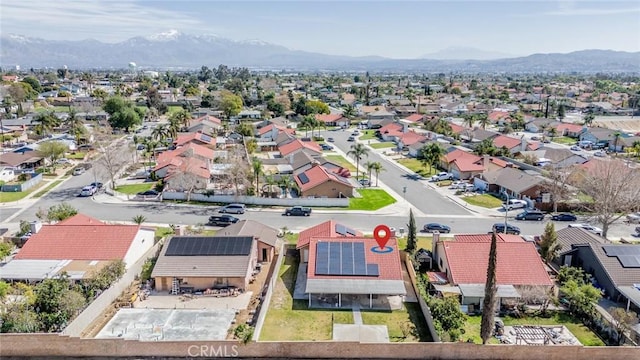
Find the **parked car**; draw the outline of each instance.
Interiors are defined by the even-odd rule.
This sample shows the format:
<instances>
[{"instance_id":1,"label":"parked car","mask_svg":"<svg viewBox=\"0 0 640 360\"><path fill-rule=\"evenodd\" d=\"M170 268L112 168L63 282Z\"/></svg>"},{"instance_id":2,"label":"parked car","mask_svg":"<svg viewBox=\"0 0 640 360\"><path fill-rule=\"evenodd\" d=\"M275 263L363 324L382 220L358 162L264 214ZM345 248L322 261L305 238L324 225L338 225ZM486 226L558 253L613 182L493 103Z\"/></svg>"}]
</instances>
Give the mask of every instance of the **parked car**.
<instances>
[{"instance_id":1,"label":"parked car","mask_svg":"<svg viewBox=\"0 0 640 360\"><path fill-rule=\"evenodd\" d=\"M308 207L296 206L292 206L294 207L287 208L284 213L283 215L288 216L310 216L312 209Z\"/></svg>"},{"instance_id":2,"label":"parked car","mask_svg":"<svg viewBox=\"0 0 640 360\"><path fill-rule=\"evenodd\" d=\"M159 192L155 190L148 190L146 191L145 191L137 193L138 196L145 196L143 197L150 196L158 196L159 194Z\"/></svg>"},{"instance_id":3,"label":"parked car","mask_svg":"<svg viewBox=\"0 0 640 360\"><path fill-rule=\"evenodd\" d=\"M82 188L81 191L79 195L82 197L86 197L93 196L97 190L96 187L90 185Z\"/></svg>"},{"instance_id":4,"label":"parked car","mask_svg":"<svg viewBox=\"0 0 640 360\"><path fill-rule=\"evenodd\" d=\"M355 137L353 136L349 136L348 141L352 142L355 141Z\"/></svg>"},{"instance_id":5,"label":"parked car","mask_svg":"<svg viewBox=\"0 0 640 360\"><path fill-rule=\"evenodd\" d=\"M540 211L536 210L525 210L525 211L517 215L516 215L515 219L518 220L529 220L542 221L546 215Z\"/></svg>"},{"instance_id":6,"label":"parked car","mask_svg":"<svg viewBox=\"0 0 640 360\"><path fill-rule=\"evenodd\" d=\"M147 170L142 170L144 171L140 171L135 174L134 175L132 178L137 179L146 179L150 176L151 172Z\"/></svg>"},{"instance_id":7,"label":"parked car","mask_svg":"<svg viewBox=\"0 0 640 360\"><path fill-rule=\"evenodd\" d=\"M327 142L334 142L335 141L333 137L329 137L328 139L327 137Z\"/></svg>"},{"instance_id":8,"label":"parked car","mask_svg":"<svg viewBox=\"0 0 640 360\"><path fill-rule=\"evenodd\" d=\"M360 132L358 130L354 130L352 134L352 136L356 136L360 135Z\"/></svg>"},{"instance_id":9,"label":"parked car","mask_svg":"<svg viewBox=\"0 0 640 360\"><path fill-rule=\"evenodd\" d=\"M92 186L93 186L97 188L97 189L101 189L103 187L103 183L99 182L94 182L89 185Z\"/></svg>"},{"instance_id":10,"label":"parked car","mask_svg":"<svg viewBox=\"0 0 640 360\"><path fill-rule=\"evenodd\" d=\"M321 149L324 150L333 150L333 146L332 146L324 143L320 145Z\"/></svg>"},{"instance_id":11,"label":"parked car","mask_svg":"<svg viewBox=\"0 0 640 360\"><path fill-rule=\"evenodd\" d=\"M569 224L568 227L573 228L582 228L597 235L602 235L602 229L599 228L589 224L583 223L575 223L573 224Z\"/></svg>"},{"instance_id":12,"label":"parked car","mask_svg":"<svg viewBox=\"0 0 640 360\"><path fill-rule=\"evenodd\" d=\"M218 210L219 213L225 213L240 214L244 214L246 210L246 208L244 204L234 203L227 205L220 208Z\"/></svg>"},{"instance_id":13,"label":"parked car","mask_svg":"<svg viewBox=\"0 0 640 360\"><path fill-rule=\"evenodd\" d=\"M594 152L594 156L599 157L606 157L606 152L601 150L599 150Z\"/></svg>"},{"instance_id":14,"label":"parked car","mask_svg":"<svg viewBox=\"0 0 640 360\"><path fill-rule=\"evenodd\" d=\"M82 174L86 171L84 167L78 167L74 168L72 175L75 176L81 175Z\"/></svg>"},{"instance_id":15,"label":"parked car","mask_svg":"<svg viewBox=\"0 0 640 360\"><path fill-rule=\"evenodd\" d=\"M435 181L452 180L453 178L453 174L446 172L441 172L436 175L434 175L431 177L431 181Z\"/></svg>"},{"instance_id":16,"label":"parked car","mask_svg":"<svg viewBox=\"0 0 640 360\"><path fill-rule=\"evenodd\" d=\"M138 144L136 148L136 149L140 151L141 150L145 150L146 148L147 147L143 144Z\"/></svg>"},{"instance_id":17,"label":"parked car","mask_svg":"<svg viewBox=\"0 0 640 360\"><path fill-rule=\"evenodd\" d=\"M358 181L360 185L365 186L371 186L371 183L369 179L361 179Z\"/></svg>"},{"instance_id":18,"label":"parked car","mask_svg":"<svg viewBox=\"0 0 640 360\"><path fill-rule=\"evenodd\" d=\"M506 232L508 234L510 234L519 235L521 232L520 228L516 226L507 223ZM497 223L492 226L493 231L489 233L497 232L495 233L504 233L505 231L505 224L503 223Z\"/></svg>"},{"instance_id":19,"label":"parked car","mask_svg":"<svg viewBox=\"0 0 640 360\"><path fill-rule=\"evenodd\" d=\"M451 229L449 226L437 223L428 223L423 226L423 232L427 232L432 233L438 231L436 232L443 233L450 233Z\"/></svg>"},{"instance_id":20,"label":"parked car","mask_svg":"<svg viewBox=\"0 0 640 360\"><path fill-rule=\"evenodd\" d=\"M515 199L510 199L504 204L502 206L503 209L508 210L516 209L521 208L525 208L529 205L528 204L525 200Z\"/></svg>"},{"instance_id":21,"label":"parked car","mask_svg":"<svg viewBox=\"0 0 640 360\"><path fill-rule=\"evenodd\" d=\"M567 213L559 213L561 214L556 214L552 215L552 220L557 221L577 221L577 217L573 214Z\"/></svg>"},{"instance_id":22,"label":"parked car","mask_svg":"<svg viewBox=\"0 0 640 360\"><path fill-rule=\"evenodd\" d=\"M94 166L90 163L82 163L77 165L79 166L77 167L82 167L86 170L88 170L92 168Z\"/></svg>"},{"instance_id":23,"label":"parked car","mask_svg":"<svg viewBox=\"0 0 640 360\"><path fill-rule=\"evenodd\" d=\"M635 212L637 213L628 214L626 217L626 219L629 223L634 224L640 224L640 212Z\"/></svg>"},{"instance_id":24,"label":"parked car","mask_svg":"<svg viewBox=\"0 0 640 360\"><path fill-rule=\"evenodd\" d=\"M570 150L575 151L579 151L583 150L577 145L574 145L572 146L571 146Z\"/></svg>"},{"instance_id":25,"label":"parked car","mask_svg":"<svg viewBox=\"0 0 640 360\"><path fill-rule=\"evenodd\" d=\"M208 221L208 225L215 226L222 226L222 227L230 225L238 222L239 218L229 215L213 215L215 216L210 216Z\"/></svg>"},{"instance_id":26,"label":"parked car","mask_svg":"<svg viewBox=\"0 0 640 360\"><path fill-rule=\"evenodd\" d=\"M71 164L71 160L70 160L66 158L61 158L56 161L56 163L61 164Z\"/></svg>"}]
</instances>

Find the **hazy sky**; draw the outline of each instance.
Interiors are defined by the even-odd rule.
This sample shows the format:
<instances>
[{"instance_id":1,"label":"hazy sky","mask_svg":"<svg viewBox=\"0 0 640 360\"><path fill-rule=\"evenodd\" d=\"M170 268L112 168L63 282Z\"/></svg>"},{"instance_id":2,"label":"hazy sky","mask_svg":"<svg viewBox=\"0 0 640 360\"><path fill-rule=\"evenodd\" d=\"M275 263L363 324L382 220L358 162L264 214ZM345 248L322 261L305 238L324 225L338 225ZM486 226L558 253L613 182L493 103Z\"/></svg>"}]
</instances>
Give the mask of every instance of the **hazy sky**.
<instances>
[{"instance_id":1,"label":"hazy sky","mask_svg":"<svg viewBox=\"0 0 640 360\"><path fill-rule=\"evenodd\" d=\"M173 29L192 34L213 34L236 40L256 39L288 47L292 49L353 56L377 55L395 58L412 58L452 47L467 47L515 55L527 55L533 53L567 52L586 49L607 49L640 52L640 1L551 1L539 0L517 1L459 1L455 0L437 1L358 1L354 0L326 1L277 1L137 0L1 0L0 5L0 32L50 39L68 39L77 40L91 38L107 42L118 42L134 36L147 36Z\"/></svg>"}]
</instances>

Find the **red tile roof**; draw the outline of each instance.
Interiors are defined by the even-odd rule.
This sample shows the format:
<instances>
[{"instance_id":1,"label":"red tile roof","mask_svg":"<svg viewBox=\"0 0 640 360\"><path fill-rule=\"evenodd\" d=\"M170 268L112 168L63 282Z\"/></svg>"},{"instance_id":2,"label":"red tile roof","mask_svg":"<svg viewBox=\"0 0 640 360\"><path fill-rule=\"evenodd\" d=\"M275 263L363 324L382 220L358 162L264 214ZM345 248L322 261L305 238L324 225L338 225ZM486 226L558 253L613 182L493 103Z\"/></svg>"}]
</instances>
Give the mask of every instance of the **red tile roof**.
<instances>
[{"instance_id":1,"label":"red tile roof","mask_svg":"<svg viewBox=\"0 0 640 360\"><path fill-rule=\"evenodd\" d=\"M215 145L217 140L213 137L199 132L194 132L192 133L187 133L179 134L177 138L174 141L174 145L178 146L183 145L190 142L200 142L209 145Z\"/></svg>"},{"instance_id":2,"label":"red tile roof","mask_svg":"<svg viewBox=\"0 0 640 360\"><path fill-rule=\"evenodd\" d=\"M580 133L583 129L583 125L576 124L570 123L561 123L556 126L556 128L559 134L563 134L565 130L569 132L578 133Z\"/></svg>"},{"instance_id":3,"label":"red tile roof","mask_svg":"<svg viewBox=\"0 0 640 360\"><path fill-rule=\"evenodd\" d=\"M403 128L403 125L398 123L389 123L379 129L380 134L383 134L391 136L400 136L404 133L402 132Z\"/></svg>"},{"instance_id":4,"label":"red tile roof","mask_svg":"<svg viewBox=\"0 0 640 360\"><path fill-rule=\"evenodd\" d=\"M497 241L497 265L496 276L497 284L504 285L544 285L549 286L553 284L533 243L521 241L515 242ZM485 284L486 278L490 247L490 241L444 241L441 245L448 264L450 276L454 285L463 284Z\"/></svg>"},{"instance_id":5,"label":"red tile roof","mask_svg":"<svg viewBox=\"0 0 640 360\"><path fill-rule=\"evenodd\" d=\"M421 121L424 119L424 115L420 114L412 114L404 119L414 123L417 122Z\"/></svg>"},{"instance_id":6,"label":"red tile roof","mask_svg":"<svg viewBox=\"0 0 640 360\"><path fill-rule=\"evenodd\" d=\"M302 192L306 191L315 187L328 181L333 181L353 187L353 185L346 179L335 173L329 171L322 166L316 165L302 173L308 178L308 181L304 183L300 180L300 174L294 177L295 181Z\"/></svg>"},{"instance_id":7,"label":"red tile roof","mask_svg":"<svg viewBox=\"0 0 640 360\"><path fill-rule=\"evenodd\" d=\"M343 118L343 114L316 114L315 116L316 120L326 123L329 123L336 122Z\"/></svg>"},{"instance_id":8,"label":"red tile roof","mask_svg":"<svg viewBox=\"0 0 640 360\"><path fill-rule=\"evenodd\" d=\"M503 135L500 135L493 139L493 143L496 148L500 148L504 146L508 149L512 149L517 146L521 146L521 140L519 139Z\"/></svg>"},{"instance_id":9,"label":"red tile roof","mask_svg":"<svg viewBox=\"0 0 640 360\"><path fill-rule=\"evenodd\" d=\"M463 158L471 160L475 162L482 159L482 158L472 153L463 150L457 149L454 150L444 155L443 158L447 163L450 163L457 159L461 159Z\"/></svg>"},{"instance_id":10,"label":"red tile roof","mask_svg":"<svg viewBox=\"0 0 640 360\"><path fill-rule=\"evenodd\" d=\"M454 236L455 242L490 242L492 234L459 234ZM521 236L510 234L498 233L496 235L497 241L502 242L525 242Z\"/></svg>"},{"instance_id":11,"label":"red tile roof","mask_svg":"<svg viewBox=\"0 0 640 360\"><path fill-rule=\"evenodd\" d=\"M396 237L391 237L385 246L391 247L393 251L386 253L377 253L370 250L379 247L375 239L362 237L336 238L330 238L323 237L319 238L312 238L309 244L309 257L307 275L308 279L350 279L403 280L400 257ZM369 264L377 264L379 269L379 276L345 276L315 275L316 251L316 244L319 242L346 242L364 242L365 248L365 261Z\"/></svg>"},{"instance_id":12,"label":"red tile roof","mask_svg":"<svg viewBox=\"0 0 640 360\"><path fill-rule=\"evenodd\" d=\"M211 176L210 170L208 168L206 162L200 159L196 158L179 158L182 159L178 165L173 167L169 170L166 178L167 180L173 177L177 174L182 173L190 173L202 178L209 179Z\"/></svg>"},{"instance_id":13,"label":"red tile roof","mask_svg":"<svg viewBox=\"0 0 640 360\"><path fill-rule=\"evenodd\" d=\"M468 129L468 128L458 125L454 123L451 123L449 124L451 128L453 133L459 134L463 132L464 130Z\"/></svg>"},{"instance_id":14,"label":"red tile roof","mask_svg":"<svg viewBox=\"0 0 640 360\"><path fill-rule=\"evenodd\" d=\"M488 120L495 122L501 119L503 119L507 117L509 117L509 113L504 111L492 111L492 112L488 114Z\"/></svg>"},{"instance_id":15,"label":"red tile roof","mask_svg":"<svg viewBox=\"0 0 640 360\"><path fill-rule=\"evenodd\" d=\"M99 222L91 224L95 219L82 215L78 215L54 225L44 225L37 234L32 235L16 256L15 259L43 260L103 260L124 259L140 227L139 225L109 225Z\"/></svg>"},{"instance_id":16,"label":"red tile roof","mask_svg":"<svg viewBox=\"0 0 640 360\"><path fill-rule=\"evenodd\" d=\"M299 233L298 240L296 248L299 249L308 245L312 237L318 237L331 238L338 237L354 237L350 235L345 236L338 234L335 230L337 225L342 225L332 220L329 220L304 230ZM362 232L355 230L356 236L362 236Z\"/></svg>"},{"instance_id":17,"label":"red tile roof","mask_svg":"<svg viewBox=\"0 0 640 360\"><path fill-rule=\"evenodd\" d=\"M409 146L416 143L425 141L427 140L426 136L417 133L413 131L409 131L401 135L399 141L401 141L404 146Z\"/></svg>"},{"instance_id":18,"label":"red tile roof","mask_svg":"<svg viewBox=\"0 0 640 360\"><path fill-rule=\"evenodd\" d=\"M456 159L452 163L462 172L484 171L484 166L481 161L483 159L479 158L478 161L468 157L463 157Z\"/></svg>"},{"instance_id":19,"label":"red tile roof","mask_svg":"<svg viewBox=\"0 0 640 360\"><path fill-rule=\"evenodd\" d=\"M222 124L222 120L214 116L210 115L205 115L191 121L191 124L194 125L198 123L206 120L207 121L213 122L218 124Z\"/></svg>"},{"instance_id":20,"label":"red tile roof","mask_svg":"<svg viewBox=\"0 0 640 360\"><path fill-rule=\"evenodd\" d=\"M259 135L263 135L271 131L274 127L273 123L259 129L258 131Z\"/></svg>"},{"instance_id":21,"label":"red tile roof","mask_svg":"<svg viewBox=\"0 0 640 360\"><path fill-rule=\"evenodd\" d=\"M313 151L319 153L323 152L322 151L319 145L314 141L302 141L298 139L294 139L294 140L288 143L279 146L279 150L282 156L285 156L294 152L301 149L305 148Z\"/></svg>"}]
</instances>

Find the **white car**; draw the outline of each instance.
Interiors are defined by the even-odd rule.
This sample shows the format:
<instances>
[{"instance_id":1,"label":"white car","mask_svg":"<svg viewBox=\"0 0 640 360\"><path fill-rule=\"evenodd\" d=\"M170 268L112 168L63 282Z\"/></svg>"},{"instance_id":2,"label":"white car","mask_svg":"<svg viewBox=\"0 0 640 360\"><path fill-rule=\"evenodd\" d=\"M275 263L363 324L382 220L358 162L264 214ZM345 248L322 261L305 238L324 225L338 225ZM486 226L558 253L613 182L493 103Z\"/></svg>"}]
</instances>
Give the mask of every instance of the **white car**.
<instances>
[{"instance_id":1,"label":"white car","mask_svg":"<svg viewBox=\"0 0 640 360\"><path fill-rule=\"evenodd\" d=\"M568 227L573 228L582 228L597 235L603 236L602 235L603 230L599 228L589 224L583 223L577 223L573 224L569 224Z\"/></svg>"},{"instance_id":2,"label":"white car","mask_svg":"<svg viewBox=\"0 0 640 360\"><path fill-rule=\"evenodd\" d=\"M601 150L597 150L599 151L595 151L593 155L597 157L606 157L606 152Z\"/></svg>"},{"instance_id":3,"label":"white car","mask_svg":"<svg viewBox=\"0 0 640 360\"><path fill-rule=\"evenodd\" d=\"M431 181L434 181L451 180L453 179L453 175L450 173L445 172L441 172L436 175L434 175L431 177Z\"/></svg>"},{"instance_id":4,"label":"white car","mask_svg":"<svg viewBox=\"0 0 640 360\"><path fill-rule=\"evenodd\" d=\"M640 212L635 212L637 213L628 214L626 217L626 219L629 223L634 224L640 224Z\"/></svg>"},{"instance_id":5,"label":"white car","mask_svg":"<svg viewBox=\"0 0 640 360\"><path fill-rule=\"evenodd\" d=\"M527 208L528 204L525 200L515 199L509 199L507 203L503 204L502 207L503 209L508 210L523 208Z\"/></svg>"},{"instance_id":6,"label":"white car","mask_svg":"<svg viewBox=\"0 0 640 360\"><path fill-rule=\"evenodd\" d=\"M55 161L59 164L69 164L72 162L68 159L66 158L62 158Z\"/></svg>"},{"instance_id":7,"label":"white car","mask_svg":"<svg viewBox=\"0 0 640 360\"><path fill-rule=\"evenodd\" d=\"M97 190L95 186L92 186L91 185L83 187L80 193L81 198L82 197L86 197L93 196Z\"/></svg>"}]
</instances>

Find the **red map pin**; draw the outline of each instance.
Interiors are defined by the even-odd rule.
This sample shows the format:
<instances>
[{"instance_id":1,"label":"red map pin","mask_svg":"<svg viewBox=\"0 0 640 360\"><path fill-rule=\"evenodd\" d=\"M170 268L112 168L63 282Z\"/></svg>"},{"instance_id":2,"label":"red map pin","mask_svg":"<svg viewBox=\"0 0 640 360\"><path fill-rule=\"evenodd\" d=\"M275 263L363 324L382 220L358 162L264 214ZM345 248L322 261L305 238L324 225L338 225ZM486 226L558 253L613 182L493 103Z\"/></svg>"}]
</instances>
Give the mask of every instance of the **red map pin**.
<instances>
[{"instance_id":1,"label":"red map pin","mask_svg":"<svg viewBox=\"0 0 640 360\"><path fill-rule=\"evenodd\" d=\"M391 232L388 226L384 225L378 225L374 230L374 234L373 234L376 241L380 248L380 249L384 249L385 248L387 243L391 236ZM385 235L380 235L381 231Z\"/></svg>"}]
</instances>

